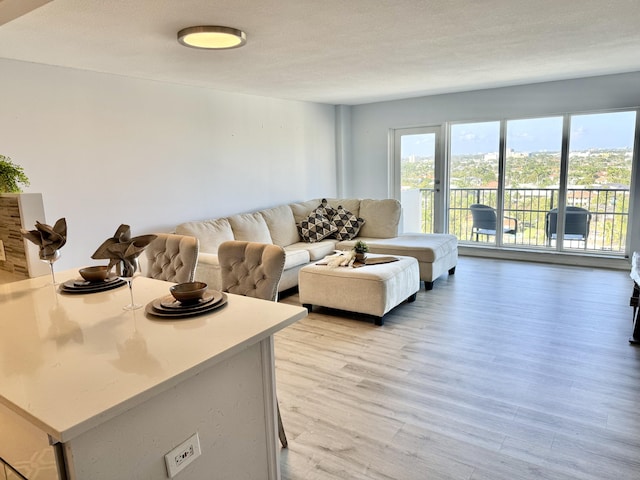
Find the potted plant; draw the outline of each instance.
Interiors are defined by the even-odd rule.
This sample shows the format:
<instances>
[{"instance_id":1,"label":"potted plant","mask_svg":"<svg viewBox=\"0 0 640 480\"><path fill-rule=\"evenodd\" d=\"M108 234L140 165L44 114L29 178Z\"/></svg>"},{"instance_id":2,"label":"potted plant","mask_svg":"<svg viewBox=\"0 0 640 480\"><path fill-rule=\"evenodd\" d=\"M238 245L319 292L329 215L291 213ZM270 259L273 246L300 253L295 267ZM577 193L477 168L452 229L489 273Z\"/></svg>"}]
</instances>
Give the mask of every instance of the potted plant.
<instances>
[{"instance_id":1,"label":"potted plant","mask_svg":"<svg viewBox=\"0 0 640 480\"><path fill-rule=\"evenodd\" d=\"M22 190L20 184L28 186L30 183L28 178L24 172L23 168L13 163L10 158L0 154L0 193L21 193Z\"/></svg>"},{"instance_id":2,"label":"potted plant","mask_svg":"<svg viewBox=\"0 0 640 480\"><path fill-rule=\"evenodd\" d=\"M355 253L355 260L359 262L364 263L364 262L366 258L366 254L369 250L369 248L365 241L358 240L354 245L353 249Z\"/></svg>"}]
</instances>

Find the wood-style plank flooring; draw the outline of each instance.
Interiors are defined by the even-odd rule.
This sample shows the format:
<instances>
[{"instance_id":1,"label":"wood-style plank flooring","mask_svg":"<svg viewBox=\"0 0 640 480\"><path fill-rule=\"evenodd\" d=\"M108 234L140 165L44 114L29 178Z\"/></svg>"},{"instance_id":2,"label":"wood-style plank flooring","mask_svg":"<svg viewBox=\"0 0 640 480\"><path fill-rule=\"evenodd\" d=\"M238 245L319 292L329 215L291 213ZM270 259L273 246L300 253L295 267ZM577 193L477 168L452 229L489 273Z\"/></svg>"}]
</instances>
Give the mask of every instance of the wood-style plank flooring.
<instances>
[{"instance_id":1,"label":"wood-style plank flooring","mask_svg":"<svg viewBox=\"0 0 640 480\"><path fill-rule=\"evenodd\" d=\"M461 257L455 276L439 278L432 291L420 290L416 302L399 306L385 317L385 326L377 327L368 319L318 308L302 321L278 333L275 338L278 398L290 446L280 453L282 480L377 479L412 480L515 480L528 479L571 480L640 480L640 348L628 344L632 326L632 308L628 305L633 285L628 272ZM281 301L298 304L296 293Z\"/></svg>"}]
</instances>

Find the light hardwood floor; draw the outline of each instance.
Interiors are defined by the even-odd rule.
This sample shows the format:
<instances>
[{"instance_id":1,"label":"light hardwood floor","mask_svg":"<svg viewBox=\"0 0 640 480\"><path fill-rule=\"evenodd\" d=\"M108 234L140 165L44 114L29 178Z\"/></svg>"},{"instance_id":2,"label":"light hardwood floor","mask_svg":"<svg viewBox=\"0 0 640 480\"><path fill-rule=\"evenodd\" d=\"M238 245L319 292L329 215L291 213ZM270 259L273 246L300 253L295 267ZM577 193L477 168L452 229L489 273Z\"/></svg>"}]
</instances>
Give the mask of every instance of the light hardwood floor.
<instances>
[{"instance_id":1,"label":"light hardwood floor","mask_svg":"<svg viewBox=\"0 0 640 480\"><path fill-rule=\"evenodd\" d=\"M432 291L420 290L416 302L402 305L386 315L384 327L375 327L371 321L318 308L302 321L278 333L275 338L278 398L290 448L281 451L282 480L374 479L567 480L640 479L640 348L627 343L632 328L632 308L628 306L633 284L627 272L461 257L455 276L439 278ZM293 294L281 301L296 304L299 296Z\"/></svg>"}]
</instances>

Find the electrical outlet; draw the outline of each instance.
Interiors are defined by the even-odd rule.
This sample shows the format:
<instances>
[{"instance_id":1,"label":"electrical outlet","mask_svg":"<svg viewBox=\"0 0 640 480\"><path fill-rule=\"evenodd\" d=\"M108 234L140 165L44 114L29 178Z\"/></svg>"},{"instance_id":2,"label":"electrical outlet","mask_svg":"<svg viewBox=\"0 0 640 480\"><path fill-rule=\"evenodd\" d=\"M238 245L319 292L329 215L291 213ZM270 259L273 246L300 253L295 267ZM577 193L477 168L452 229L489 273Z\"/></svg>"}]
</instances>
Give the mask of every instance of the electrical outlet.
<instances>
[{"instance_id":1,"label":"electrical outlet","mask_svg":"<svg viewBox=\"0 0 640 480\"><path fill-rule=\"evenodd\" d=\"M169 478L172 478L185 468L197 458L201 455L201 451L198 434L197 432L165 455L165 461Z\"/></svg>"},{"instance_id":2,"label":"electrical outlet","mask_svg":"<svg viewBox=\"0 0 640 480\"><path fill-rule=\"evenodd\" d=\"M0 261L6 261L6 256L3 243L0 239Z\"/></svg>"}]
</instances>

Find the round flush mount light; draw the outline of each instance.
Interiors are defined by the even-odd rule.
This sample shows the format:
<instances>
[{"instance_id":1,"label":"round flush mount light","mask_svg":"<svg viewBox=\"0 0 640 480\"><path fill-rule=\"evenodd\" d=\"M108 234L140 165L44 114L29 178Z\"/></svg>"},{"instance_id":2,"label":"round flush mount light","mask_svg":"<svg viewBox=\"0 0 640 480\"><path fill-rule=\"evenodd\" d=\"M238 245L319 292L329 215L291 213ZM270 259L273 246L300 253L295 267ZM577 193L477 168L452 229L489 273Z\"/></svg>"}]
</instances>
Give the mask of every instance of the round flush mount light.
<instances>
[{"instance_id":1,"label":"round flush mount light","mask_svg":"<svg viewBox=\"0 0 640 480\"><path fill-rule=\"evenodd\" d=\"M179 31L177 35L178 41L183 45L194 48L205 49L228 49L240 47L246 43L246 36L245 32L234 28L221 26L195 26L185 28Z\"/></svg>"}]
</instances>

